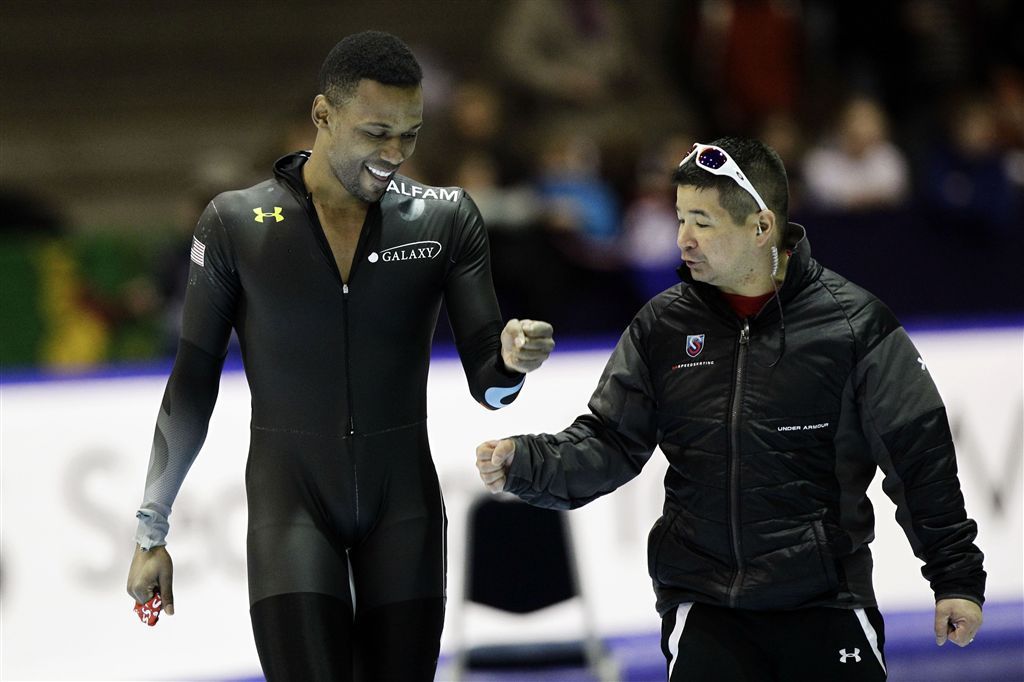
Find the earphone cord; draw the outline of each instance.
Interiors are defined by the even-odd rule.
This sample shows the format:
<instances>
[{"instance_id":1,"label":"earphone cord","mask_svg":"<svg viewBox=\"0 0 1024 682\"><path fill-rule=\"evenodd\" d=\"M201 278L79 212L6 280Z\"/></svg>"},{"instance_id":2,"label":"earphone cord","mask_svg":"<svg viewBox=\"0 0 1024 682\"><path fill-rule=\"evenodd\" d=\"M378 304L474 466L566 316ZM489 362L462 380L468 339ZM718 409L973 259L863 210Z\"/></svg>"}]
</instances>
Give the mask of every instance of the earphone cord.
<instances>
[{"instance_id":1,"label":"earphone cord","mask_svg":"<svg viewBox=\"0 0 1024 682\"><path fill-rule=\"evenodd\" d=\"M768 367L774 367L781 359L785 351L785 333L784 318L779 289L775 277L778 267L778 253L777 249L774 245L771 250L772 262L772 274L771 278L773 286L775 299L779 310L780 318L780 346L779 353L773 362L768 365Z\"/></svg>"}]
</instances>

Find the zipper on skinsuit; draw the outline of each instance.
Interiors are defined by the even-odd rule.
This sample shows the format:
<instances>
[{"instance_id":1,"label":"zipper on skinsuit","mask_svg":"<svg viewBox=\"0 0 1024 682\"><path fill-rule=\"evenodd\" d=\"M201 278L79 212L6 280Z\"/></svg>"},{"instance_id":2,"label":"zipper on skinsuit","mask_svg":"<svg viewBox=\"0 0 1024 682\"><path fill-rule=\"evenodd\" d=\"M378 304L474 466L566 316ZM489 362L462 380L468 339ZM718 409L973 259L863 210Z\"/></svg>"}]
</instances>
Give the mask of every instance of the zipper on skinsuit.
<instances>
[{"instance_id":1,"label":"zipper on skinsuit","mask_svg":"<svg viewBox=\"0 0 1024 682\"><path fill-rule=\"evenodd\" d=\"M376 211L380 210L379 203L369 205L356 245L348 277L348 282L341 280L339 270L339 279L342 283L343 303L344 350L346 396L348 403L348 441L352 457L354 495L355 523L358 529L360 513L357 458L356 453L357 446L355 436L357 432L354 415L355 411L352 389L350 328L351 319L349 298L351 293L350 282L354 281L356 272L361 264L373 226Z\"/></svg>"},{"instance_id":2,"label":"zipper on skinsuit","mask_svg":"<svg viewBox=\"0 0 1024 682\"><path fill-rule=\"evenodd\" d=\"M311 193L306 192L304 205L309 219L314 227L314 232L321 249L322 254L335 274L342 289L343 299L344 354L346 394L348 405L348 416L347 433L350 437L355 434L354 411L351 388L349 328L350 321L348 300L350 292L349 282L353 281L363 256L367 248L366 244L375 218L375 211L380 211L379 203L373 204L367 207L367 212L360 230L348 275L348 283L343 279L324 229L316 210Z\"/></svg>"},{"instance_id":3,"label":"zipper on skinsuit","mask_svg":"<svg viewBox=\"0 0 1024 682\"><path fill-rule=\"evenodd\" d=\"M350 362L349 321L348 299L350 291L348 284L343 279L324 229L319 219L311 193L307 191L303 194L295 189L290 182L285 185L305 211L310 225L313 229L314 236L329 267L334 273L342 289L343 299L343 325L346 396L348 410L347 439L347 446L350 450L352 462L355 504L355 522L359 524L358 473L356 465L354 436L356 431L354 419L354 405L352 397ZM379 209L379 203L368 207L366 216L358 238L349 275L351 281L358 266L370 231L367 227L373 211Z\"/></svg>"},{"instance_id":4,"label":"zipper on skinsuit","mask_svg":"<svg viewBox=\"0 0 1024 682\"><path fill-rule=\"evenodd\" d=\"M349 320L348 299L350 290L348 283L342 282L343 304L344 352L346 397L348 404L348 425L349 447L351 451L354 493L354 519L357 528L359 521L358 468L356 464L354 434L355 436L354 407L352 401L350 361Z\"/></svg>"},{"instance_id":5,"label":"zipper on skinsuit","mask_svg":"<svg viewBox=\"0 0 1024 682\"><path fill-rule=\"evenodd\" d=\"M305 197L305 208L309 219L314 227L314 232L322 253L329 267L333 271L342 290L343 298L342 304L345 377L345 385L348 413L347 435L351 437L355 434L354 413L354 406L352 400L350 363L349 320L348 299L350 291L348 283L344 281L323 227L316 212L311 193L307 193ZM362 229L358 239L348 279L352 280L359 258L366 229Z\"/></svg>"},{"instance_id":6,"label":"zipper on skinsuit","mask_svg":"<svg viewBox=\"0 0 1024 682\"><path fill-rule=\"evenodd\" d=\"M730 438L730 450L728 464L728 486L730 501L730 530L733 552L736 565L736 572L730 584L727 598L730 609L735 607L738 593L743 581L744 568L740 538L740 525L739 514L740 508L739 469L739 443L740 411L743 394L743 379L750 335L749 321L745 318L740 333L729 422Z\"/></svg>"},{"instance_id":7,"label":"zipper on skinsuit","mask_svg":"<svg viewBox=\"0 0 1024 682\"><path fill-rule=\"evenodd\" d=\"M343 349L345 372L345 387L348 416L348 422L346 426L347 442L346 446L350 451L352 466L354 493L354 514L356 525L359 520L358 476L358 469L356 464L354 436L356 432L356 426L354 420L354 405L352 392L351 367L349 296L350 292L349 284L344 281L323 227L319 219L311 194L307 193L305 197L305 208L323 255L331 269L335 274L342 290L343 342ZM365 242L368 233L367 224L374 207L370 205L358 238L349 273L349 281L353 279L362 253L365 249Z\"/></svg>"},{"instance_id":8,"label":"zipper on skinsuit","mask_svg":"<svg viewBox=\"0 0 1024 682\"><path fill-rule=\"evenodd\" d=\"M350 437L355 435L355 429L351 389L350 353L348 297L350 291L348 283L342 283L343 301L343 332L344 338L343 343L345 350L344 354L346 394L348 405L348 434Z\"/></svg>"}]
</instances>

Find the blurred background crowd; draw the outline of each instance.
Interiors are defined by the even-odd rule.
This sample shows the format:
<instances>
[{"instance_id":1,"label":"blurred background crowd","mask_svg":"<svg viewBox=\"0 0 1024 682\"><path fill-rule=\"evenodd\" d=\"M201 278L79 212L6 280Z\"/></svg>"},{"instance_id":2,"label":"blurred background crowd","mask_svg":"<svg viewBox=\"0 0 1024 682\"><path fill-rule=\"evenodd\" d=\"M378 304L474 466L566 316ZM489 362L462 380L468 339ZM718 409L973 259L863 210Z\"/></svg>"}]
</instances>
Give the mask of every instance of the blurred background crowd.
<instances>
[{"instance_id":1,"label":"blurred background crowd","mask_svg":"<svg viewBox=\"0 0 1024 682\"><path fill-rule=\"evenodd\" d=\"M6 2L0 12L2 148L0 152L0 364L6 370L78 371L113 362L162 360L174 355L193 224L206 203L220 191L248 186L268 176L275 158L313 143L309 112L321 60L340 36L372 27L396 33L410 44L425 68L425 122L416 153L401 172L429 185L466 187L487 221L496 287L505 316L550 319L560 339L616 336L644 301L675 282L679 258L671 172L693 143L731 134L762 138L780 153L790 174L792 219L805 225L818 260L880 295L905 322L1014 318L1024 315L1024 296L1013 278L1024 244L1024 4L1013 0L530 0L412 0L375 3L337 1L139 3L98 1ZM448 325L440 324L437 343L450 343Z\"/></svg>"}]
</instances>

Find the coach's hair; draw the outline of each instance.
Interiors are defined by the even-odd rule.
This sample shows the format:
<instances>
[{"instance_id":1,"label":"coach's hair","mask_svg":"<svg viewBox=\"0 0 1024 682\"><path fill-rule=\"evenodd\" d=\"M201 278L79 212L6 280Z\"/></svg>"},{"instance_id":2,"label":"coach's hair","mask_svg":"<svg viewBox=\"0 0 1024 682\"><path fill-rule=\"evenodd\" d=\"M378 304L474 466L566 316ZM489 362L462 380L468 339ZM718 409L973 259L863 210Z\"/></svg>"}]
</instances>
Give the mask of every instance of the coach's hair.
<instances>
[{"instance_id":1,"label":"coach's hair","mask_svg":"<svg viewBox=\"0 0 1024 682\"><path fill-rule=\"evenodd\" d=\"M379 31L366 31L348 36L336 44L323 63L319 75L319 90L335 106L342 104L354 94L360 80L369 79L385 85L400 86L414 86L420 84L422 77L422 70L414 55L406 44L394 35Z\"/></svg>"},{"instance_id":2,"label":"coach's hair","mask_svg":"<svg viewBox=\"0 0 1024 682\"><path fill-rule=\"evenodd\" d=\"M779 230L779 242L784 243L788 235L788 204L789 196L787 175L783 162L775 151L761 141L727 136L714 140L711 144L725 150L738 165L765 202L768 208L775 213ZM751 213L759 210L756 201L731 178L713 174L697 166L694 158L673 172L673 182L677 185L695 187L699 189L714 188L718 190L721 204L735 222L742 224Z\"/></svg>"}]
</instances>

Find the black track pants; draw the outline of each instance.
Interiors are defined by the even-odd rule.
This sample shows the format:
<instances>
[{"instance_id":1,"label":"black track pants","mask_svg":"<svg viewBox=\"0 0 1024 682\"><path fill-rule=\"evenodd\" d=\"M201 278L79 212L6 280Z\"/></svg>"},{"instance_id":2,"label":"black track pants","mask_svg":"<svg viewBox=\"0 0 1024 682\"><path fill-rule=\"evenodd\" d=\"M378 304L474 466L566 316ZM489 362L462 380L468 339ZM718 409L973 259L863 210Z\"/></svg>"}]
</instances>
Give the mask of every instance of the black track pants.
<instances>
[{"instance_id":1,"label":"black track pants","mask_svg":"<svg viewBox=\"0 0 1024 682\"><path fill-rule=\"evenodd\" d=\"M681 604L663 617L662 648L667 660L669 681L674 682L689 680L732 682L873 682L886 680L884 661L884 630L881 616L876 608L856 609L814 608L786 611L753 611L730 609L702 604Z\"/></svg>"}]
</instances>

